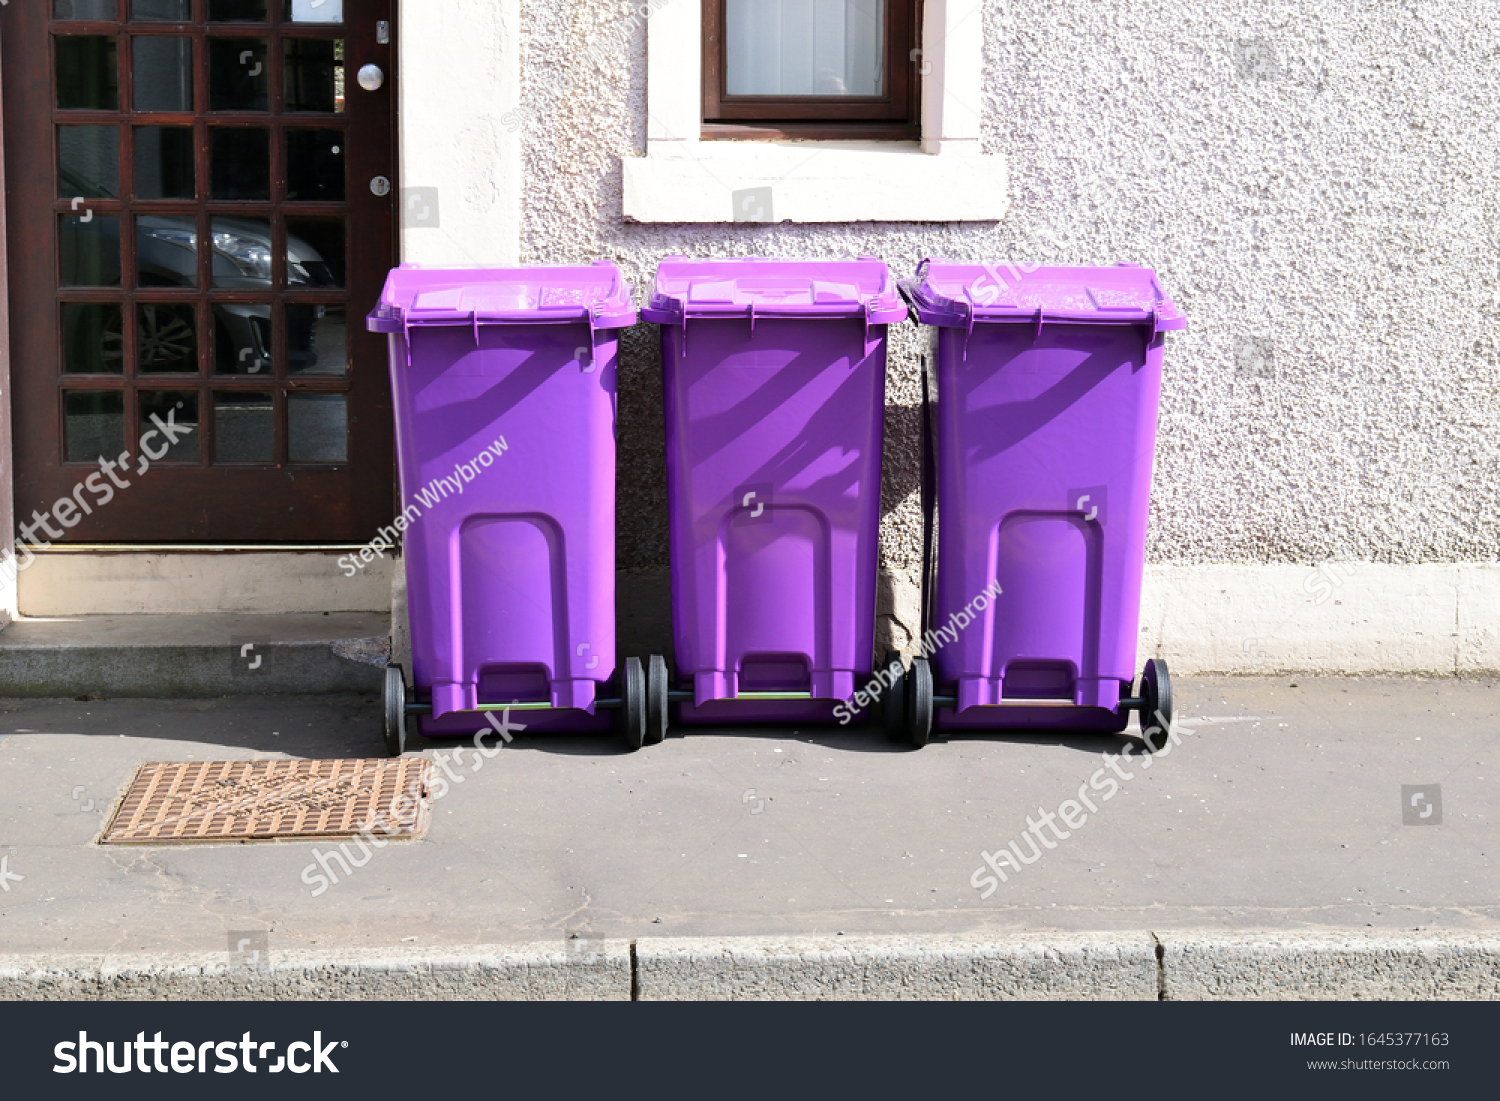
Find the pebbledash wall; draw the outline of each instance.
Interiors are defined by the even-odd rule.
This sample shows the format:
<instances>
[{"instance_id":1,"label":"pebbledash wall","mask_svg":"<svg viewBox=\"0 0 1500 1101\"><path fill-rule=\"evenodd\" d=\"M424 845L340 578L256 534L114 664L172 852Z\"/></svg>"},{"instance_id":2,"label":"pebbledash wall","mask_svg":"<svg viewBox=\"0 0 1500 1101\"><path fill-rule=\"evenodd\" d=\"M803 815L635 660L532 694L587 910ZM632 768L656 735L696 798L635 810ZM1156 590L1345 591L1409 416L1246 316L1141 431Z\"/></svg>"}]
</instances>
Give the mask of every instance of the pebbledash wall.
<instances>
[{"instance_id":1,"label":"pebbledash wall","mask_svg":"<svg viewBox=\"0 0 1500 1101\"><path fill-rule=\"evenodd\" d=\"M647 79L692 84L697 0L405 0L402 6L402 185L437 189L437 225L408 223L403 255L428 264L617 262L642 291L664 255L882 256L903 276L925 256L1086 264L1137 261L1154 267L1191 320L1188 332L1169 337L1140 654L1163 654L1178 671L1464 672L1500 669L1500 192L1493 183L1500 156L1500 0L1231 1L1220 4L1083 0L927 1L927 104L947 102L926 149L886 150L891 172L822 185L786 168L786 147L667 144L685 124ZM645 325L626 335L620 376L619 565L625 586L660 593L667 561L661 398L655 332ZM903 645L915 631L919 551L917 330L902 325L892 333L883 514L882 634ZM723 221L676 224L627 218L626 176L634 172L634 209L659 219L644 160L708 155L716 171L681 194L681 210L723 209ZM723 159L734 155L784 181L777 224L733 224ZM972 194L923 196L922 175L935 162L964 177ZM818 186L838 193L841 221L817 221ZM796 160L833 164L837 150L799 143ZM943 49L933 27L962 27Z\"/></svg>"}]
</instances>

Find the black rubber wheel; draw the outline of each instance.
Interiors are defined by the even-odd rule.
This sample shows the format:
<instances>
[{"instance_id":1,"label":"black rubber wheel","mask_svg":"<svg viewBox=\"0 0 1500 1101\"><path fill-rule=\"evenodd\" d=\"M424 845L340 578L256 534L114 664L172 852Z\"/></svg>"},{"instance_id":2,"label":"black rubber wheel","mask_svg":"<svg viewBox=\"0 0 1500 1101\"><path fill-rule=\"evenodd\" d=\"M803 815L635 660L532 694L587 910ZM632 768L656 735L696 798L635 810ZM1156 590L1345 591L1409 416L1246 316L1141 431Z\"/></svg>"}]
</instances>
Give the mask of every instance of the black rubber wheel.
<instances>
[{"instance_id":1,"label":"black rubber wheel","mask_svg":"<svg viewBox=\"0 0 1500 1101\"><path fill-rule=\"evenodd\" d=\"M383 696L383 729L386 748L390 757L401 757L405 751L406 735L406 690L403 667L394 664L386 666Z\"/></svg>"},{"instance_id":2,"label":"black rubber wheel","mask_svg":"<svg viewBox=\"0 0 1500 1101\"><path fill-rule=\"evenodd\" d=\"M899 740L905 732L907 720L906 709L907 685L907 674L900 654L895 651L888 651L883 664L889 686L884 689L882 715L883 726L888 739Z\"/></svg>"},{"instance_id":3,"label":"black rubber wheel","mask_svg":"<svg viewBox=\"0 0 1500 1101\"><path fill-rule=\"evenodd\" d=\"M638 750L645 744L647 729L647 682L642 663L638 657L626 658L622 680L622 693L621 722L626 742L631 750Z\"/></svg>"},{"instance_id":4,"label":"black rubber wheel","mask_svg":"<svg viewBox=\"0 0 1500 1101\"><path fill-rule=\"evenodd\" d=\"M929 743L934 724L933 681L929 662L924 658L915 658L908 673L907 682L908 722L908 735L912 745L917 748L925 747Z\"/></svg>"},{"instance_id":5,"label":"black rubber wheel","mask_svg":"<svg viewBox=\"0 0 1500 1101\"><path fill-rule=\"evenodd\" d=\"M653 745L662 743L666 736L669 724L668 694L670 675L666 660L662 655L652 654L648 660L646 684L646 744Z\"/></svg>"},{"instance_id":6,"label":"black rubber wheel","mask_svg":"<svg viewBox=\"0 0 1500 1101\"><path fill-rule=\"evenodd\" d=\"M1164 660L1152 658L1146 663L1141 679L1141 697L1144 703L1139 719L1142 735L1152 752L1162 749L1167 744L1173 715L1173 705L1170 676Z\"/></svg>"}]
</instances>

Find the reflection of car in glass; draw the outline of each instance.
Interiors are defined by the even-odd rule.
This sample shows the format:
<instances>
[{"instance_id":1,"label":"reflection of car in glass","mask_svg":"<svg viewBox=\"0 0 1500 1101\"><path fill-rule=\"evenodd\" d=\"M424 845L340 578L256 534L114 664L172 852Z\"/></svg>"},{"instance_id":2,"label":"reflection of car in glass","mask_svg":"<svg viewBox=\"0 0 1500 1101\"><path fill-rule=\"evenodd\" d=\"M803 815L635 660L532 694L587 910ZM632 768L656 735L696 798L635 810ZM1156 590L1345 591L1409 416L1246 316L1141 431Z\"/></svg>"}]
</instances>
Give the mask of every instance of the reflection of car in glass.
<instances>
[{"instance_id":1,"label":"reflection of car in glass","mask_svg":"<svg viewBox=\"0 0 1500 1101\"><path fill-rule=\"evenodd\" d=\"M141 287L193 287L197 279L197 222L192 216L148 215L138 217L136 246L137 280ZM218 216L211 218L211 264L213 287L264 290L271 288L272 241L267 220ZM221 373L269 373L272 360L270 304L218 303L214 305L215 369ZM145 307L139 337L140 370L147 371L181 359L192 339L186 324L173 310ZM294 373L311 368L319 362L315 323L325 315L323 306L287 309L288 370ZM291 233L287 238L287 283L290 288L326 288L338 285L331 267L314 247ZM119 255L118 220L97 218L88 222L67 219L64 224L65 237L72 234L74 255ZM87 234L96 238L92 243L77 239ZM119 342L119 333L105 336Z\"/></svg>"},{"instance_id":2,"label":"reflection of car in glass","mask_svg":"<svg viewBox=\"0 0 1500 1101\"><path fill-rule=\"evenodd\" d=\"M212 218L211 255L213 286L245 290L271 287L272 244L265 220L216 217ZM271 310L269 305L226 303L215 305L216 369L222 373L260 373L271 368ZM192 218L142 217L138 224L137 256L142 285L155 278L163 281L156 285L190 285L195 260L196 224ZM333 273L321 255L305 241L289 233L287 240L287 281L289 287L329 287L335 285ZM293 373L313 367L319 360L314 321L323 314L321 306L315 310L288 310L287 315L288 370Z\"/></svg>"}]
</instances>

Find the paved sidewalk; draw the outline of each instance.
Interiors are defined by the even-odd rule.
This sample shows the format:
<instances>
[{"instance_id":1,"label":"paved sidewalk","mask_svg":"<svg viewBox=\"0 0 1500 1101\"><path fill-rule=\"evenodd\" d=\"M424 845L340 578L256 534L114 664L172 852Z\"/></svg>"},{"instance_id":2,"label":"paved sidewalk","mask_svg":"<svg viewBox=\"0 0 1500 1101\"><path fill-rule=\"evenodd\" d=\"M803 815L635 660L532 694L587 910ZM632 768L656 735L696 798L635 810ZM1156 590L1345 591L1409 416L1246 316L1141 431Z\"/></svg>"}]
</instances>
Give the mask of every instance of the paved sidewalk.
<instances>
[{"instance_id":1,"label":"paved sidewalk","mask_svg":"<svg viewBox=\"0 0 1500 1101\"><path fill-rule=\"evenodd\" d=\"M1298 678L1187 679L1175 685L1183 724L1194 732L1147 769L1130 759L1110 801L1096 780L1094 813L1035 861L1009 873L987 900L970 884L983 859L1011 841L1028 858L1027 818L1059 811L1124 744L1112 738L961 737L914 752L885 742L875 729L687 732L633 755L606 739L524 736L482 765L467 751L423 841L391 845L315 894L328 842L106 849L93 843L134 767L142 761L379 756L377 702L361 697L242 697L209 701L11 701L0 707L0 954L225 953L229 933L267 933L270 952L558 944L570 933L625 942L642 938L1007 936L1018 933L1193 931L1194 938L1256 930L1500 933L1500 680Z\"/></svg>"}]
</instances>

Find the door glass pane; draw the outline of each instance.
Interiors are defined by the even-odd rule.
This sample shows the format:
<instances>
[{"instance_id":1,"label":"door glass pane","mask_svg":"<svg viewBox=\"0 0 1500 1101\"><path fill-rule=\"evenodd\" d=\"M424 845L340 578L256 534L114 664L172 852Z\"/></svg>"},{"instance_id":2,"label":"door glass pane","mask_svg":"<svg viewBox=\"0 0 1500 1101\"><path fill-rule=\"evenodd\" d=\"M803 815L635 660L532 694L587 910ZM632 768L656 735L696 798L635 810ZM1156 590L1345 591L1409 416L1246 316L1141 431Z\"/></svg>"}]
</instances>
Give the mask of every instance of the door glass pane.
<instances>
[{"instance_id":1,"label":"door glass pane","mask_svg":"<svg viewBox=\"0 0 1500 1101\"><path fill-rule=\"evenodd\" d=\"M64 303L61 308L61 321L63 344L63 369L65 373L82 374L123 374L123 337L122 310L118 304Z\"/></svg>"},{"instance_id":2,"label":"door glass pane","mask_svg":"<svg viewBox=\"0 0 1500 1101\"><path fill-rule=\"evenodd\" d=\"M131 17L138 21L161 21L186 22L191 20L191 0L132 0Z\"/></svg>"},{"instance_id":3,"label":"door glass pane","mask_svg":"<svg viewBox=\"0 0 1500 1101\"><path fill-rule=\"evenodd\" d=\"M196 198L193 130L189 127L135 127L134 132L135 194L137 199L182 199L191 200Z\"/></svg>"},{"instance_id":4,"label":"door glass pane","mask_svg":"<svg viewBox=\"0 0 1500 1101\"><path fill-rule=\"evenodd\" d=\"M210 111L265 111L269 109L268 43L263 39L208 39L210 96Z\"/></svg>"},{"instance_id":5,"label":"door glass pane","mask_svg":"<svg viewBox=\"0 0 1500 1101\"><path fill-rule=\"evenodd\" d=\"M287 304L286 319L288 351L288 374L342 376L347 370L346 315L343 305Z\"/></svg>"},{"instance_id":6,"label":"door glass pane","mask_svg":"<svg viewBox=\"0 0 1500 1101\"><path fill-rule=\"evenodd\" d=\"M134 108L139 111L188 112L193 110L192 42L186 36L132 36L132 76L134 83Z\"/></svg>"},{"instance_id":7,"label":"door glass pane","mask_svg":"<svg viewBox=\"0 0 1500 1101\"><path fill-rule=\"evenodd\" d=\"M883 94L885 0L726 0L725 14L726 88L729 95L878 96Z\"/></svg>"},{"instance_id":8,"label":"door glass pane","mask_svg":"<svg viewBox=\"0 0 1500 1101\"><path fill-rule=\"evenodd\" d=\"M288 443L289 461L296 463L341 463L347 461L347 420L346 397L342 394L313 395L296 394L288 396Z\"/></svg>"},{"instance_id":9,"label":"door glass pane","mask_svg":"<svg viewBox=\"0 0 1500 1101\"><path fill-rule=\"evenodd\" d=\"M208 20L214 22L268 22L268 9L267 0L208 0Z\"/></svg>"},{"instance_id":10,"label":"door glass pane","mask_svg":"<svg viewBox=\"0 0 1500 1101\"><path fill-rule=\"evenodd\" d=\"M198 393L194 391L138 391L140 450L152 462L196 462L200 454L198 424ZM157 425L158 421L169 430L163 432Z\"/></svg>"},{"instance_id":11,"label":"door glass pane","mask_svg":"<svg viewBox=\"0 0 1500 1101\"><path fill-rule=\"evenodd\" d=\"M198 278L197 259L198 244L196 219L191 215L137 215L136 223L137 284L143 287L196 287Z\"/></svg>"},{"instance_id":12,"label":"door glass pane","mask_svg":"<svg viewBox=\"0 0 1500 1101\"><path fill-rule=\"evenodd\" d=\"M64 395L66 462L92 462L100 458L114 460L124 453L124 395L117 391L71 391Z\"/></svg>"},{"instance_id":13,"label":"door glass pane","mask_svg":"<svg viewBox=\"0 0 1500 1101\"><path fill-rule=\"evenodd\" d=\"M286 138L287 199L295 201L343 201L345 196L344 175L344 132L337 130L287 130Z\"/></svg>"},{"instance_id":14,"label":"door glass pane","mask_svg":"<svg viewBox=\"0 0 1500 1101\"><path fill-rule=\"evenodd\" d=\"M113 126L58 126L58 161L59 167L58 194L59 198L116 198L119 192L119 130Z\"/></svg>"},{"instance_id":15,"label":"door glass pane","mask_svg":"<svg viewBox=\"0 0 1500 1101\"><path fill-rule=\"evenodd\" d=\"M60 36L55 39L57 86L57 106L61 109L116 110L118 103L117 39L109 36Z\"/></svg>"},{"instance_id":16,"label":"door glass pane","mask_svg":"<svg viewBox=\"0 0 1500 1101\"><path fill-rule=\"evenodd\" d=\"M312 218L287 218L287 281L290 286L331 287L345 287L345 221L342 217Z\"/></svg>"},{"instance_id":17,"label":"door glass pane","mask_svg":"<svg viewBox=\"0 0 1500 1101\"><path fill-rule=\"evenodd\" d=\"M66 287L98 286L105 287L119 287L121 280L121 260L118 216L90 214L86 215L62 215L59 220L60 284Z\"/></svg>"},{"instance_id":18,"label":"door glass pane","mask_svg":"<svg viewBox=\"0 0 1500 1101\"><path fill-rule=\"evenodd\" d=\"M211 131L211 194L213 199L266 201L270 199L269 130L258 128L216 128Z\"/></svg>"},{"instance_id":19,"label":"door glass pane","mask_svg":"<svg viewBox=\"0 0 1500 1101\"><path fill-rule=\"evenodd\" d=\"M217 287L243 289L269 289L272 284L271 262L272 258L271 223L265 218L214 217L213 222L213 285Z\"/></svg>"},{"instance_id":20,"label":"door glass pane","mask_svg":"<svg viewBox=\"0 0 1500 1101\"><path fill-rule=\"evenodd\" d=\"M288 39L283 42L284 58L285 107L287 111L340 112L344 111L344 44L342 40L304 39Z\"/></svg>"},{"instance_id":21,"label":"door glass pane","mask_svg":"<svg viewBox=\"0 0 1500 1101\"><path fill-rule=\"evenodd\" d=\"M55 0L54 13L55 18L61 20L101 20L114 21L117 17L116 0Z\"/></svg>"},{"instance_id":22,"label":"door glass pane","mask_svg":"<svg viewBox=\"0 0 1500 1101\"><path fill-rule=\"evenodd\" d=\"M137 371L143 373L198 373L196 327L196 308L190 304L142 304L137 307Z\"/></svg>"},{"instance_id":23,"label":"door glass pane","mask_svg":"<svg viewBox=\"0 0 1500 1101\"><path fill-rule=\"evenodd\" d=\"M215 463L268 463L274 460L274 405L271 393L214 392Z\"/></svg>"},{"instance_id":24,"label":"door glass pane","mask_svg":"<svg viewBox=\"0 0 1500 1101\"><path fill-rule=\"evenodd\" d=\"M213 306L215 330L215 370L217 374L270 376L272 369L272 310L269 304L220 303Z\"/></svg>"},{"instance_id":25,"label":"door glass pane","mask_svg":"<svg viewBox=\"0 0 1500 1101\"><path fill-rule=\"evenodd\" d=\"M285 0L285 18L292 22L329 23L343 23L343 0Z\"/></svg>"}]
</instances>

